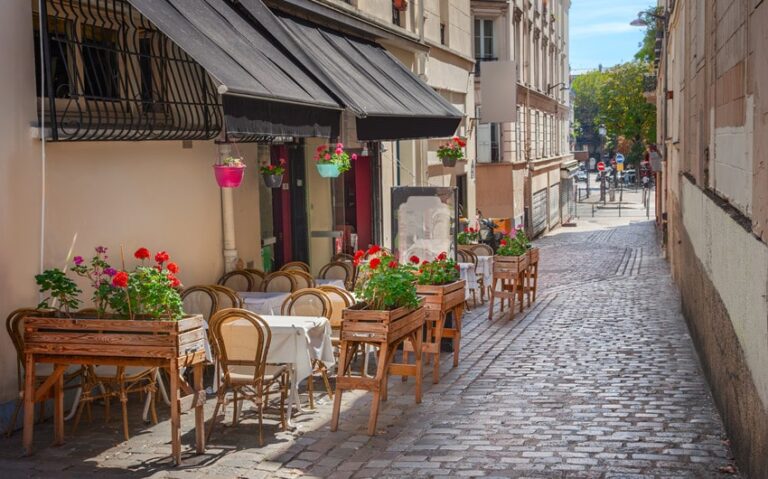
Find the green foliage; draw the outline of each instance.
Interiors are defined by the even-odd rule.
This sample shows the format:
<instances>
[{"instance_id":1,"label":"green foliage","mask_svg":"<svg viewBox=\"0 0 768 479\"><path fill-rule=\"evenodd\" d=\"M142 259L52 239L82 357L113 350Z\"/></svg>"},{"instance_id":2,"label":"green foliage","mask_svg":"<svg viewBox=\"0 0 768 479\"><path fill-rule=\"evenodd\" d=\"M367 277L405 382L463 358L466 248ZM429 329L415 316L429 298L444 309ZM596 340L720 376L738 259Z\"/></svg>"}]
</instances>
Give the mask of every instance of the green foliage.
<instances>
[{"instance_id":1,"label":"green foliage","mask_svg":"<svg viewBox=\"0 0 768 479\"><path fill-rule=\"evenodd\" d=\"M479 232L474 228L465 228L462 232L458 232L457 239L459 245L468 245L473 244L478 242L479 238Z\"/></svg>"},{"instance_id":2,"label":"green foliage","mask_svg":"<svg viewBox=\"0 0 768 479\"><path fill-rule=\"evenodd\" d=\"M391 310L403 307L416 307L420 304L415 287L416 281L415 268L410 265L401 264L392 256L384 254L378 257L371 258L368 262L359 264L361 281L359 281L355 292L357 296L367 303L369 309L376 310Z\"/></svg>"},{"instance_id":3,"label":"green foliage","mask_svg":"<svg viewBox=\"0 0 768 479\"><path fill-rule=\"evenodd\" d=\"M177 290L172 287L168 278L169 271L148 266L139 266L133 272L129 273L127 288L122 288L110 297L110 305L115 312L122 316L144 315L157 319L179 320L183 315L183 303Z\"/></svg>"},{"instance_id":4,"label":"green foliage","mask_svg":"<svg viewBox=\"0 0 768 479\"><path fill-rule=\"evenodd\" d=\"M655 60L655 55L654 51L655 47L657 33L659 26L659 21L651 15L653 14L658 15L663 14L663 7L650 7L640 14L640 18L644 19L647 24L645 33L642 41L639 46L640 48L633 58L638 61L643 63L650 64Z\"/></svg>"},{"instance_id":5,"label":"green foliage","mask_svg":"<svg viewBox=\"0 0 768 479\"><path fill-rule=\"evenodd\" d=\"M82 293L73 280L66 276L66 273L57 268L53 268L35 276L36 283L40 286L40 293L48 293L48 297L44 299L38 304L38 308L62 310L69 315L71 310L77 310L81 302L77 296Z\"/></svg>"},{"instance_id":6,"label":"green foliage","mask_svg":"<svg viewBox=\"0 0 768 479\"><path fill-rule=\"evenodd\" d=\"M71 270L76 274L89 280L89 282L93 290L92 301L100 318L107 310L109 306L110 298L116 290L111 284L111 279L117 272L107 261L107 247L99 246L95 248L96 253L87 265L81 256L74 257L74 265Z\"/></svg>"},{"instance_id":7,"label":"green foliage","mask_svg":"<svg viewBox=\"0 0 768 479\"><path fill-rule=\"evenodd\" d=\"M515 236L508 236L501 239L500 245L497 249L496 254L502 256L520 256L526 253L531 246L529 239L522 228L516 230Z\"/></svg>"},{"instance_id":8,"label":"green foliage","mask_svg":"<svg viewBox=\"0 0 768 479\"><path fill-rule=\"evenodd\" d=\"M648 63L631 62L612 67L603 71L593 71L576 77L573 82L575 123L580 129L573 134L587 139L590 143L596 146L600 144L598 129L601 124L606 127L607 135L605 142L606 150L616 146L618 137L623 137L630 145L630 162L641 151L643 143L655 143L656 135L656 106L648 102L644 95L644 80L649 71Z\"/></svg>"},{"instance_id":9,"label":"green foliage","mask_svg":"<svg viewBox=\"0 0 768 479\"><path fill-rule=\"evenodd\" d=\"M458 264L454 260L447 257L446 253L442 252L435 261L429 262L426 261L421 264L418 271L418 284L423 285L442 285L451 283L457 281L460 276Z\"/></svg>"}]
</instances>

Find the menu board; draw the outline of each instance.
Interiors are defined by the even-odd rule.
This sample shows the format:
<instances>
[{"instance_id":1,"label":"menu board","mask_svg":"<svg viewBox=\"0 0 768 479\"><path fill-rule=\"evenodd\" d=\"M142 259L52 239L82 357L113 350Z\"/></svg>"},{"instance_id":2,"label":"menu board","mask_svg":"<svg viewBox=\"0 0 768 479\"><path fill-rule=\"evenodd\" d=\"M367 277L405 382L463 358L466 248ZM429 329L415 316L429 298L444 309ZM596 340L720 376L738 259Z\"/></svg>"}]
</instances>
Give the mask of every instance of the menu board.
<instances>
[{"instance_id":1,"label":"menu board","mask_svg":"<svg viewBox=\"0 0 768 479\"><path fill-rule=\"evenodd\" d=\"M392 250L402 262L406 261L412 256L431 261L443 251L455 259L458 211L458 195L456 187L405 187L393 187L391 191L392 205Z\"/></svg>"}]
</instances>

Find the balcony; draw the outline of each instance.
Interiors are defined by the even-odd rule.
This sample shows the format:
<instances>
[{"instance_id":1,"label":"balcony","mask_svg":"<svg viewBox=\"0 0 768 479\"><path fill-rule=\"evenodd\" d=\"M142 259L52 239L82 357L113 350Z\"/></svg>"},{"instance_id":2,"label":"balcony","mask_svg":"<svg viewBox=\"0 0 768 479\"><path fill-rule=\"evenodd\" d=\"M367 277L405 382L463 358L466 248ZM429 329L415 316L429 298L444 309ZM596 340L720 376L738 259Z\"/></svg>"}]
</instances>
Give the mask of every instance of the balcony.
<instances>
[{"instance_id":1,"label":"balcony","mask_svg":"<svg viewBox=\"0 0 768 479\"><path fill-rule=\"evenodd\" d=\"M481 73L481 64L482 62L493 61L498 61L498 57L487 56L483 56L483 57L476 58L475 73L475 77L479 77Z\"/></svg>"},{"instance_id":2,"label":"balcony","mask_svg":"<svg viewBox=\"0 0 768 479\"><path fill-rule=\"evenodd\" d=\"M656 104L656 92L658 79L656 74L645 74L643 80L643 95L649 103Z\"/></svg>"}]
</instances>

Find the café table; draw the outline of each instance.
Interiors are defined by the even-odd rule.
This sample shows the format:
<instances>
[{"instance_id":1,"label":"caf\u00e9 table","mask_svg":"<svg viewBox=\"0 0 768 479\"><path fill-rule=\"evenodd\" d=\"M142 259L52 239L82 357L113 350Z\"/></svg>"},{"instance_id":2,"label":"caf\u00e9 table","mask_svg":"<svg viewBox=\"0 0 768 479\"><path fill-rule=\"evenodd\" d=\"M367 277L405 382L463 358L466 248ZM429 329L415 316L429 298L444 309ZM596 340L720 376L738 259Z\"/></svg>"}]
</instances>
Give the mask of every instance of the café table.
<instances>
[{"instance_id":1,"label":"caf\u00e9 table","mask_svg":"<svg viewBox=\"0 0 768 479\"><path fill-rule=\"evenodd\" d=\"M476 272L477 276L482 277L483 281L486 286L490 286L492 284L493 264L493 256L477 256L477 265Z\"/></svg>"},{"instance_id":2,"label":"caf\u00e9 table","mask_svg":"<svg viewBox=\"0 0 768 479\"><path fill-rule=\"evenodd\" d=\"M237 292L244 302L244 308L260 315L267 314L280 314L283 302L290 296L290 293L284 292Z\"/></svg>"},{"instance_id":3,"label":"caf\u00e9 table","mask_svg":"<svg viewBox=\"0 0 768 479\"><path fill-rule=\"evenodd\" d=\"M330 321L324 317L267 315L259 314L270 327L271 335L271 341L266 361L271 364L287 364L290 369L290 376L291 388L288 400L288 424L292 425L291 419L294 403L301 412L301 406L299 401L298 386L300 382L311 376L313 369L313 360L319 360L328 368L335 366L335 358L333 352ZM254 349L255 345L248 341L248 335L242 335L242 341L235 340L229 347L248 350ZM226 327L251 327L251 323L244 321L234 321ZM236 333L232 338L240 338ZM248 302L244 308L249 309Z\"/></svg>"},{"instance_id":4,"label":"caf\u00e9 table","mask_svg":"<svg viewBox=\"0 0 768 479\"><path fill-rule=\"evenodd\" d=\"M346 290L346 286L344 280L338 279L328 279L316 278L314 283L318 286L328 285L337 287L341 289Z\"/></svg>"}]
</instances>

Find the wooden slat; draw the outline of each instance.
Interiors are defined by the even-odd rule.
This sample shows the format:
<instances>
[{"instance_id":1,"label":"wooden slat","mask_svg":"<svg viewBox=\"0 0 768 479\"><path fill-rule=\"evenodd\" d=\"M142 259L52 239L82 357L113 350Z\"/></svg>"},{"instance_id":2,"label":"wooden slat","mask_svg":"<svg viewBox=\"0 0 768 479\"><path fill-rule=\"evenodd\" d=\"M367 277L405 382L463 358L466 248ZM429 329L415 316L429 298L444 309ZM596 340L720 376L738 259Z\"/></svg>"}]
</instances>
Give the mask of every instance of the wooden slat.
<instances>
[{"instance_id":1,"label":"wooden slat","mask_svg":"<svg viewBox=\"0 0 768 479\"><path fill-rule=\"evenodd\" d=\"M60 330L68 330L126 332L165 333L169 334L176 331L176 322L162 321L138 320L118 320L84 319L27 317L24 320L25 331L33 329Z\"/></svg>"},{"instance_id":2,"label":"wooden slat","mask_svg":"<svg viewBox=\"0 0 768 479\"><path fill-rule=\"evenodd\" d=\"M180 348L188 344L198 342L206 338L206 331L202 328L195 328L179 334L178 339L178 344Z\"/></svg>"},{"instance_id":3,"label":"wooden slat","mask_svg":"<svg viewBox=\"0 0 768 479\"><path fill-rule=\"evenodd\" d=\"M354 389L369 390L369 391L377 389L379 385L378 381L374 378L350 377L337 377L336 382L337 386L343 389Z\"/></svg>"},{"instance_id":4,"label":"wooden slat","mask_svg":"<svg viewBox=\"0 0 768 479\"><path fill-rule=\"evenodd\" d=\"M416 373L416 365L397 363L392 363L389 367L389 374L393 375L408 376L414 376Z\"/></svg>"},{"instance_id":5,"label":"wooden slat","mask_svg":"<svg viewBox=\"0 0 768 479\"><path fill-rule=\"evenodd\" d=\"M25 343L42 345L47 343L64 344L87 344L109 346L158 346L173 347L176 343L176 337L168 335L132 334L124 334L120 333L108 334L100 334L96 332L42 332L41 331L28 333L25 337Z\"/></svg>"},{"instance_id":6,"label":"wooden slat","mask_svg":"<svg viewBox=\"0 0 768 479\"><path fill-rule=\"evenodd\" d=\"M142 357L153 358L164 358L169 359L177 356L177 348L166 346L134 346L136 347L124 346L96 345L87 343L81 344L61 344L33 343L31 344L25 344L25 351L31 353L49 355L78 356L127 357L131 357L138 358Z\"/></svg>"},{"instance_id":7,"label":"wooden slat","mask_svg":"<svg viewBox=\"0 0 768 479\"><path fill-rule=\"evenodd\" d=\"M187 317L182 319L176 322L176 330L180 333L188 331L193 329L204 328L205 322L204 318L200 314Z\"/></svg>"},{"instance_id":8,"label":"wooden slat","mask_svg":"<svg viewBox=\"0 0 768 479\"><path fill-rule=\"evenodd\" d=\"M40 402L47 394L51 387L55 384L58 379L66 370L68 366L65 364L57 364L52 374L36 389L35 394L35 402Z\"/></svg>"},{"instance_id":9,"label":"wooden slat","mask_svg":"<svg viewBox=\"0 0 768 479\"><path fill-rule=\"evenodd\" d=\"M206 400L206 395L205 390L199 390L201 391L194 392L183 397L178 400L179 406L179 411L183 413L196 407L199 405L201 406L205 404Z\"/></svg>"}]
</instances>

